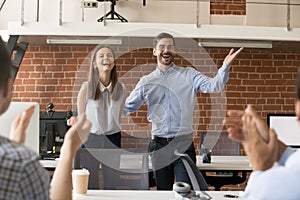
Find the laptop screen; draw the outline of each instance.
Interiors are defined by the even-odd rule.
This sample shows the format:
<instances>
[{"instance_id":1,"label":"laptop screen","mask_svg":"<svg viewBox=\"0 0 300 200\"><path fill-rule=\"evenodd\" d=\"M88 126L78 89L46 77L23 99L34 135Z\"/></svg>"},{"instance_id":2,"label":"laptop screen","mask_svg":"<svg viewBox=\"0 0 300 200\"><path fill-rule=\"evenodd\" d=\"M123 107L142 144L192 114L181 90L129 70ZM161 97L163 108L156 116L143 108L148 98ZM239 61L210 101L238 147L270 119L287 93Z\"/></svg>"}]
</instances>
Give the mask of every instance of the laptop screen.
<instances>
[{"instance_id":1,"label":"laptop screen","mask_svg":"<svg viewBox=\"0 0 300 200\"><path fill-rule=\"evenodd\" d=\"M19 114L30 106L35 104L35 109L32 117L27 129L26 133L25 146L29 147L31 149L38 154L39 154L39 104L35 102L11 102L9 107L7 111L3 114L0 117L0 128L1 126L0 135L1 135L8 138L9 136L10 131L12 122L17 118L18 114Z\"/></svg>"},{"instance_id":2,"label":"laptop screen","mask_svg":"<svg viewBox=\"0 0 300 200\"><path fill-rule=\"evenodd\" d=\"M300 125L298 121L297 122L297 117L293 114L268 114L267 117L268 126L276 131L277 134L279 139L287 145L289 146L300 147Z\"/></svg>"}]
</instances>

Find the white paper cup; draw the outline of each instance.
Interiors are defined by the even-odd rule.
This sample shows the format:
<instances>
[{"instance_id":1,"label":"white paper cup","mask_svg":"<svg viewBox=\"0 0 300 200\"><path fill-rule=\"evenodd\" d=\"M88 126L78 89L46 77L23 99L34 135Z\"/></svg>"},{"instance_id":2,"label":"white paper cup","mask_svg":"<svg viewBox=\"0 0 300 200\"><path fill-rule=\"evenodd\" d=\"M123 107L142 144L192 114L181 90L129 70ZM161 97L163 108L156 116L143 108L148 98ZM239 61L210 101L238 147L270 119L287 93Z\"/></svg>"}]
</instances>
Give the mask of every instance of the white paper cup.
<instances>
[{"instance_id":1,"label":"white paper cup","mask_svg":"<svg viewBox=\"0 0 300 200\"><path fill-rule=\"evenodd\" d=\"M88 185L89 175L90 174L88 170L86 169L76 169L72 171L72 180L73 190L74 194L87 194Z\"/></svg>"}]
</instances>

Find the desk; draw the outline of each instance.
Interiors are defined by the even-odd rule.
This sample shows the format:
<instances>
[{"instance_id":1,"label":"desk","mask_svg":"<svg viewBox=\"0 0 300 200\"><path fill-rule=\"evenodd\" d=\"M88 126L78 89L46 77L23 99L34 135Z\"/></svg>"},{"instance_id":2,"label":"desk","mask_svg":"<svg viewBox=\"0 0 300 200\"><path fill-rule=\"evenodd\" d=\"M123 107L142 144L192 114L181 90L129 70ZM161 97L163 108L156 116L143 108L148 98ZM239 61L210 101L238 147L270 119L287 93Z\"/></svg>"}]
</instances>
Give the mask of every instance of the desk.
<instances>
[{"instance_id":1,"label":"desk","mask_svg":"<svg viewBox=\"0 0 300 200\"><path fill-rule=\"evenodd\" d=\"M248 156L212 156L211 159L211 163L202 163L202 159L201 156L197 155L197 163L196 163L200 170L204 170L208 171L210 170L214 171L219 170L225 171L223 170L252 171L252 168L247 157ZM41 165L46 168L55 168L57 164L58 160L59 159L54 159L56 160L40 160ZM126 157L127 158L123 160L127 160L129 162L126 164L124 164L124 168L129 168L136 165L133 162L133 160L138 160ZM149 159L149 167L151 170L151 159ZM138 161L141 162L143 161Z\"/></svg>"},{"instance_id":2,"label":"desk","mask_svg":"<svg viewBox=\"0 0 300 200\"><path fill-rule=\"evenodd\" d=\"M233 171L252 171L252 168L247 157L248 156L212 156L212 158L211 163L202 163L202 159L201 156L197 155L197 163L196 163L200 170L211 171L224 171L228 170ZM45 168L55 168L57 164L58 160L57 159L55 160L40 160L41 165ZM128 159L126 156L126 160L129 162L123 166L125 168L129 168L134 166L132 159ZM151 170L151 159L149 159L149 167Z\"/></svg>"},{"instance_id":3,"label":"desk","mask_svg":"<svg viewBox=\"0 0 300 200\"><path fill-rule=\"evenodd\" d=\"M50 178L51 180L53 175L58 162L58 159L54 160L39 160L40 164L47 170L50 176Z\"/></svg>"},{"instance_id":4,"label":"desk","mask_svg":"<svg viewBox=\"0 0 300 200\"><path fill-rule=\"evenodd\" d=\"M235 184L239 184L245 182L247 179L247 173L252 171L252 168L247 157L245 156L212 156L211 161L211 163L202 163L201 158L200 156L197 156L197 165L201 172L207 183L215 188L215 190L221 190L221 188L225 185ZM210 174L205 172L214 172L217 174ZM218 172L222 172L222 174L218 174ZM238 174L241 172L241 175Z\"/></svg>"},{"instance_id":5,"label":"desk","mask_svg":"<svg viewBox=\"0 0 300 200\"><path fill-rule=\"evenodd\" d=\"M248 172L252 171L252 167L249 162L249 158L248 160L247 156L212 156L211 159L211 163L202 163L202 159L201 156L197 156L197 163L196 163L200 170L209 171L248 171Z\"/></svg>"},{"instance_id":6,"label":"desk","mask_svg":"<svg viewBox=\"0 0 300 200\"><path fill-rule=\"evenodd\" d=\"M212 158L211 163L202 163L202 158L201 156L197 156L197 163L196 163L198 167L203 173L204 176L206 171L207 172L230 171L242 172L242 181L246 180L246 178L247 174L245 173L253 171L252 170L252 168L247 157L245 156L212 156ZM126 155L121 157L122 162L122 166L119 166L123 169L129 170L130 169L136 169L142 166L141 164L142 162L142 157L140 156L135 157L135 155ZM40 160L41 164L49 171L54 171L57 164L57 160ZM206 181L210 184L215 183L219 183L215 180L212 182L208 181L211 179L207 179L205 175ZM153 169L150 161L149 164L149 169ZM215 184L216 190L220 189Z\"/></svg>"},{"instance_id":7,"label":"desk","mask_svg":"<svg viewBox=\"0 0 300 200\"><path fill-rule=\"evenodd\" d=\"M73 199L76 200L121 200L119 199L126 200L142 200L140 199L147 200L175 200L175 193L172 191L159 191L149 190L145 191L139 190L88 190L88 191L87 195L79 195L73 194ZM235 191L207 191L206 193L210 195L211 196L213 200L229 200L233 198L224 198L224 194L240 195L243 192ZM241 195L239 198L235 198L233 199L237 199L242 200L243 198Z\"/></svg>"},{"instance_id":8,"label":"desk","mask_svg":"<svg viewBox=\"0 0 300 200\"><path fill-rule=\"evenodd\" d=\"M58 162L58 159L54 159L56 160L39 160L40 164L45 168L48 169L52 169L53 171L56 167Z\"/></svg>"}]
</instances>

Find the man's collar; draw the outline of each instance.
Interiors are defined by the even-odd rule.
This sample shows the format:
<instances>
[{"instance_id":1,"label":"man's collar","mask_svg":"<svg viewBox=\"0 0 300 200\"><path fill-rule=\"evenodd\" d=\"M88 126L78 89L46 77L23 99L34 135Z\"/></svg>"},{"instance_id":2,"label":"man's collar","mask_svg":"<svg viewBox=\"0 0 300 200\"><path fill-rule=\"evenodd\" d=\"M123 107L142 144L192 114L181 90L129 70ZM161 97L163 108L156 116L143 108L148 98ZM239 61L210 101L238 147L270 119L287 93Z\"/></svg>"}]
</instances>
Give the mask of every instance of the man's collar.
<instances>
[{"instance_id":1,"label":"man's collar","mask_svg":"<svg viewBox=\"0 0 300 200\"><path fill-rule=\"evenodd\" d=\"M175 66L176 66L173 61L172 63L167 70L166 73ZM161 73L164 74L164 72L160 69L158 65L157 65L156 69Z\"/></svg>"}]
</instances>

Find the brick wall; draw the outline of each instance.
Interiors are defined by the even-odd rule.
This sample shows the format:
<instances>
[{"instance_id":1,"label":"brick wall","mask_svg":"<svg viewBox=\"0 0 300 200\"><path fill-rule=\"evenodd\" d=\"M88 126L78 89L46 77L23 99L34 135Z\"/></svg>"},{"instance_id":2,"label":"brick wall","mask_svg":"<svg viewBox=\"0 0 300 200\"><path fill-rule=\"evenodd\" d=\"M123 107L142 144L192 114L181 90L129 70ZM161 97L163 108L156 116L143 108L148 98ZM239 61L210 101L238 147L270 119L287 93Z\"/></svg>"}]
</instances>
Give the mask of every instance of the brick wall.
<instances>
[{"instance_id":1,"label":"brick wall","mask_svg":"<svg viewBox=\"0 0 300 200\"><path fill-rule=\"evenodd\" d=\"M230 78L223 92L219 94L198 94L194 114L194 141L198 151L201 131L220 131L226 129L221 125L228 109L244 109L247 103L254 104L259 113L264 117L269 113L294 113L295 85L296 74L300 65L300 51L276 50L265 50L245 49L237 60L232 64ZM82 82L86 80L89 63L89 54L95 46L91 45L30 45L24 58L14 85L13 101L34 101L39 103L41 111L46 110L46 105L50 102L54 103L56 111L76 110L76 96ZM152 54L152 48L139 48L133 49L126 46L113 47L118 56L117 62L119 79L125 84L129 93L141 76L148 73L154 69L156 61ZM184 66L193 66L207 75L213 76L222 62L229 49L225 48L179 49L175 63ZM132 114L128 117L122 119L123 136L122 141L122 148L142 148L146 149L150 134L150 125L146 118L147 106L143 105L138 112ZM246 15L246 0L217 0L210 2L210 14L227 15ZM245 188L245 183L235 186L229 185L222 188L224 190L241 190Z\"/></svg>"},{"instance_id":2,"label":"brick wall","mask_svg":"<svg viewBox=\"0 0 300 200\"><path fill-rule=\"evenodd\" d=\"M251 49L245 49L231 66L230 78L223 92L219 94L207 94L199 93L194 112L194 140L198 151L201 131L223 130L222 121L228 109L244 109L247 103L254 104L259 113L264 117L269 113L294 113L295 85L296 74L300 65L300 51L261 50ZM47 103L54 102L56 111L75 110L77 93L82 82L87 78L86 74L89 66L89 54L95 46L79 45L57 45L53 46L39 45L30 45L27 51L14 84L13 101L34 101L39 102L41 111L46 110ZM150 72L155 68L156 59L152 55L152 48L137 48L133 50L124 46L114 47L118 57L117 62L119 78L126 86L129 93L141 76ZM175 60L176 64L187 66L192 65L200 71L210 76L214 75L228 52L229 48L217 48L197 49L183 48L179 50ZM150 134L150 125L145 117L147 108L144 104L139 111L121 120L124 134L123 147L130 148L146 148ZM243 189L244 185L239 185L231 189ZM134 140L126 135L135 136Z\"/></svg>"},{"instance_id":3,"label":"brick wall","mask_svg":"<svg viewBox=\"0 0 300 200\"><path fill-rule=\"evenodd\" d=\"M235 61L232 65L231 70L230 79L223 92L219 94L208 94L198 93L197 102L194 113L194 118L195 142L199 143L199 132L209 130L223 130L222 121L228 109L243 109L247 103L256 104L255 108L266 118L267 113L294 113L295 83L296 73L300 64L300 52L267 50L244 49L240 56ZM54 103L56 111L64 111L69 109L76 110L76 99L77 93L81 84L86 78L86 74L88 67L89 53L95 46L66 46L62 45L54 46L34 46L30 45L27 51L14 84L14 88L13 101L35 101L40 103L40 110L46 110L46 105L50 102ZM126 47L114 47L119 57L117 61L120 82L124 82L129 93L141 76L148 73L154 69L156 61L150 48L144 48L131 51L127 51ZM221 65L223 59L228 52L228 48L208 48L206 53L204 49L196 50L184 49L180 49L174 63L181 65L192 65L205 74L212 76L217 72L217 66ZM150 125L146 118L146 112L147 108L144 104L139 111L122 120L122 128L127 134L142 137L146 137L150 136Z\"/></svg>"},{"instance_id":4,"label":"brick wall","mask_svg":"<svg viewBox=\"0 0 300 200\"><path fill-rule=\"evenodd\" d=\"M246 0L214 0L210 1L210 14L229 15L246 15Z\"/></svg>"}]
</instances>

